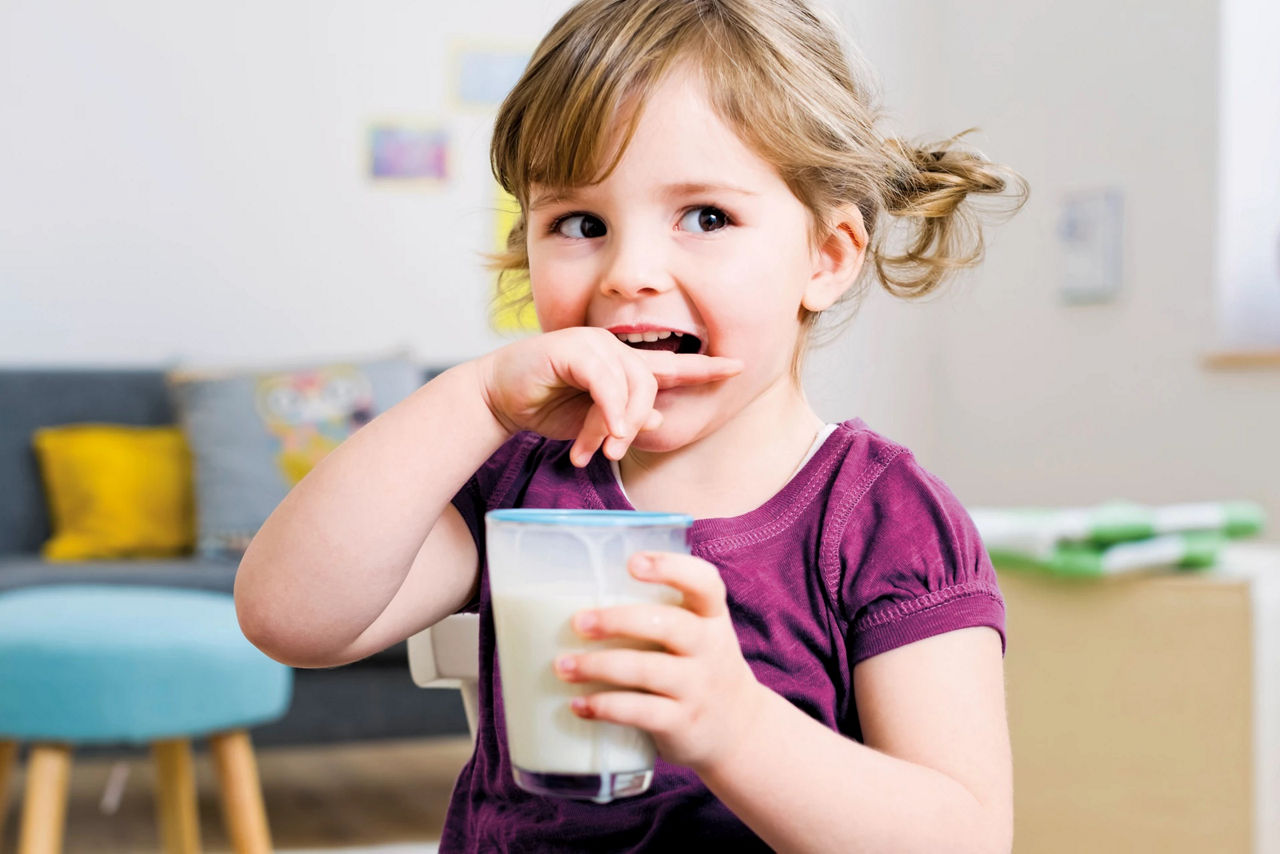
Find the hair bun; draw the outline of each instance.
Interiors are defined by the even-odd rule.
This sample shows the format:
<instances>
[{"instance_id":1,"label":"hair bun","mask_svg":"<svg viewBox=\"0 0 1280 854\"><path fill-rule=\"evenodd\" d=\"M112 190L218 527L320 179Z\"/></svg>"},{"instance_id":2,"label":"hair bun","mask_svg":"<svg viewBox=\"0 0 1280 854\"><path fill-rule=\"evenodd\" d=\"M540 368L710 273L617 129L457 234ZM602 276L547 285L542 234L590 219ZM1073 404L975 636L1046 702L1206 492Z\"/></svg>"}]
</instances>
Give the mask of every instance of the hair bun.
<instances>
[{"instance_id":1,"label":"hair bun","mask_svg":"<svg viewBox=\"0 0 1280 854\"><path fill-rule=\"evenodd\" d=\"M884 141L892 172L884 198L886 214L904 220L913 231L900 252L889 252L883 245L889 235L882 235L873 249L875 268L885 288L897 296L914 299L932 292L949 273L975 265L983 256L984 244L980 223L972 204L966 205L972 195L1002 197L1010 202L1007 214L1012 214L1026 202L1027 188L1024 178L1006 167L994 164L977 152L956 145L972 128L938 144L916 146L895 138Z\"/></svg>"}]
</instances>

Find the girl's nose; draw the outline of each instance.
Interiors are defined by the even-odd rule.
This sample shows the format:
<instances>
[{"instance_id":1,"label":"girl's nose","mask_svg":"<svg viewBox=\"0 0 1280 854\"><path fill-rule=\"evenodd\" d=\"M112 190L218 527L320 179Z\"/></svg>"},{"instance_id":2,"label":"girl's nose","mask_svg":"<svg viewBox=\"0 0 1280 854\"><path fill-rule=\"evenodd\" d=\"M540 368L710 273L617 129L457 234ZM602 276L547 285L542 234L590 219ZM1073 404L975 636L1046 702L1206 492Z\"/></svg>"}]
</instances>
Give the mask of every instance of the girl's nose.
<instances>
[{"instance_id":1,"label":"girl's nose","mask_svg":"<svg viewBox=\"0 0 1280 854\"><path fill-rule=\"evenodd\" d=\"M670 290L675 285L663 262L661 252L656 244L634 239L628 240L617 239L613 241L607 265L601 274L600 285L601 292L607 295L628 299L656 295Z\"/></svg>"}]
</instances>

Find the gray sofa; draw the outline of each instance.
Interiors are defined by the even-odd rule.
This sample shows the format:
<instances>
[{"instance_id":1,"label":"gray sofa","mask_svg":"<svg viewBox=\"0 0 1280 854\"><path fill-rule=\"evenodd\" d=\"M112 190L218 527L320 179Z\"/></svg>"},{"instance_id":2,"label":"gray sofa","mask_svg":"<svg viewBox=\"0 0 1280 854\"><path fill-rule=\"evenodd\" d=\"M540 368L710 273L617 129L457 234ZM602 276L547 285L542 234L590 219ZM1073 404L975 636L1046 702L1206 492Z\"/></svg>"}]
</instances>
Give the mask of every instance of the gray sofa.
<instances>
[{"instance_id":1,"label":"gray sofa","mask_svg":"<svg viewBox=\"0 0 1280 854\"><path fill-rule=\"evenodd\" d=\"M52 564L41 559L38 551L50 532L43 489L30 439L37 427L84 422L147 425L175 423L162 370L0 368L0 595L11 589L33 585L79 583L145 584L231 592L237 567L233 562L196 557L161 560L134 560ZM314 744L341 741L467 733L467 726L461 701L455 692L416 688L410 678L405 644L400 644L364 660L335 669L295 670L294 699L285 718L254 730L256 744ZM436 372L426 371L424 381Z\"/></svg>"}]
</instances>

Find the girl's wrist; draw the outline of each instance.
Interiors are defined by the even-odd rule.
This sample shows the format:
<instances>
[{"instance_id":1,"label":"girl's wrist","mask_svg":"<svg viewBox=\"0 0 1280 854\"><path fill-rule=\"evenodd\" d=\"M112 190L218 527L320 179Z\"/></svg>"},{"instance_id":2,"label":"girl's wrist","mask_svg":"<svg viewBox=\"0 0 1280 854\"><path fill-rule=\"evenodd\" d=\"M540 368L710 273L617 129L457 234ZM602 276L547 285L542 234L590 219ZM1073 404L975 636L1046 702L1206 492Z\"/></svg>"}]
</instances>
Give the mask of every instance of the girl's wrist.
<instances>
[{"instance_id":1,"label":"girl's wrist","mask_svg":"<svg viewBox=\"0 0 1280 854\"><path fill-rule=\"evenodd\" d=\"M762 683L753 681L745 696L734 705L736 712L733 723L727 727L720 741L720 748L708 754L702 762L690 766L713 792L721 785L733 785L742 775L751 773L750 756L755 752L753 745L777 740L778 734L777 724L780 713L794 709L788 701Z\"/></svg>"},{"instance_id":2,"label":"girl's wrist","mask_svg":"<svg viewBox=\"0 0 1280 854\"><path fill-rule=\"evenodd\" d=\"M494 362L496 350L449 369L469 374L468 379L472 382L477 394L494 426L503 433L504 441L520 430L500 409L495 403L494 384Z\"/></svg>"}]
</instances>

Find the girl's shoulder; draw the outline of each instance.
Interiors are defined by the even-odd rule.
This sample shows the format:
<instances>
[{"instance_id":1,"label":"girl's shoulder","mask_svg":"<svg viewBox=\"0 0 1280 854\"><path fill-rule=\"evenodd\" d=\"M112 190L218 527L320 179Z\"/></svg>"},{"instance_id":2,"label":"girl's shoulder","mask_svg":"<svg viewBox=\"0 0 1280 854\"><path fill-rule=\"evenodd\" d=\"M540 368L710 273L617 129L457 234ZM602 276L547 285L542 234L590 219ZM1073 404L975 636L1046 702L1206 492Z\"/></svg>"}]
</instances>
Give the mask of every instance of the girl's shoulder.
<instances>
[{"instance_id":1,"label":"girl's shoulder","mask_svg":"<svg viewBox=\"0 0 1280 854\"><path fill-rule=\"evenodd\" d=\"M832 468L831 487L831 506L855 505L886 493L898 493L941 485L941 481L923 467L908 447L872 429L860 417L841 422L820 453L824 466Z\"/></svg>"},{"instance_id":2,"label":"girl's shoulder","mask_svg":"<svg viewBox=\"0 0 1280 854\"><path fill-rule=\"evenodd\" d=\"M874 430L862 418L854 418L839 423L832 436L840 438L836 450L845 466L853 469L866 468L876 472L881 471L899 457L905 455L910 459L914 459L911 451L905 446Z\"/></svg>"},{"instance_id":3,"label":"girl's shoulder","mask_svg":"<svg viewBox=\"0 0 1280 854\"><path fill-rule=\"evenodd\" d=\"M840 468L834 480L823 549L823 572L855 637L855 661L907 642L946 630L971 625L989 625L1003 633L1003 603L998 584L976 526L955 493L938 477L923 467L907 447L879 435L857 420L840 425L845 442Z\"/></svg>"},{"instance_id":4,"label":"girl's shoulder","mask_svg":"<svg viewBox=\"0 0 1280 854\"><path fill-rule=\"evenodd\" d=\"M909 448L873 430L863 420L855 418L840 424L835 433L843 439L832 451L839 458L834 461L838 470L833 480L832 499L834 507L843 505L851 515L869 515L880 519L890 519L897 527L972 525L960 501L942 479L924 467ZM891 508L894 512L882 517Z\"/></svg>"}]
</instances>

